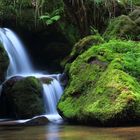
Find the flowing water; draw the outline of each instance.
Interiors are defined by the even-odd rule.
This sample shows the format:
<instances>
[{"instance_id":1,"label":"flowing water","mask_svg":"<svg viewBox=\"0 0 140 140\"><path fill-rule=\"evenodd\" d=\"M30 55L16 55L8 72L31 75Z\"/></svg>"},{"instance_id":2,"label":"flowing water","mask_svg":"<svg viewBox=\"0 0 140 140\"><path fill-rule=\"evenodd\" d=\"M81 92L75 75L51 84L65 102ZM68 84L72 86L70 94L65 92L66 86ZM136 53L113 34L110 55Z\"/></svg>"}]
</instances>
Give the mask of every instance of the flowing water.
<instances>
[{"instance_id":1,"label":"flowing water","mask_svg":"<svg viewBox=\"0 0 140 140\"><path fill-rule=\"evenodd\" d=\"M14 75L26 73L25 74L29 73L27 74L29 74L33 72L33 69L29 60L28 56L25 52L25 48L20 41L16 34L14 33L10 30L6 28L2 29L0 29L0 40L2 43L4 47L8 54L10 61L10 65L7 72L7 78Z\"/></svg>"},{"instance_id":2,"label":"flowing water","mask_svg":"<svg viewBox=\"0 0 140 140\"><path fill-rule=\"evenodd\" d=\"M0 28L0 41L3 45L5 49L6 50L10 60L10 64L8 68L7 75L7 79L13 76L18 75L26 77L27 76L34 76L38 78L47 77L51 78L53 79L51 83L52 84L43 84L44 97L44 101L46 108L46 114L45 114L48 118L49 120L53 121L60 120L61 118L57 112L56 107L57 103L61 96L63 92L63 90L60 84L59 79L59 74L57 75L46 75L42 73L36 71L33 67L31 63L27 53L25 49L25 47L21 42L17 35L12 31L10 29L4 28Z\"/></svg>"}]
</instances>

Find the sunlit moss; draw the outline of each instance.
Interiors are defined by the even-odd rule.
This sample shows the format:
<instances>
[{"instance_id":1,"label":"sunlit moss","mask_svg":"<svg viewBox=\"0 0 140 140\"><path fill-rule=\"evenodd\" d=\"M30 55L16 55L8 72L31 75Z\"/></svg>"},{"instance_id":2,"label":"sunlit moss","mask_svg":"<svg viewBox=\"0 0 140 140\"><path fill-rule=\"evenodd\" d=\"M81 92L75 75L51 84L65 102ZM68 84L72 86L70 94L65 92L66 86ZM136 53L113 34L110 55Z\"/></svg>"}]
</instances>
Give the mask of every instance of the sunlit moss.
<instances>
[{"instance_id":1,"label":"sunlit moss","mask_svg":"<svg viewBox=\"0 0 140 140\"><path fill-rule=\"evenodd\" d=\"M136 43L131 41L112 40L107 43L102 44L97 46L93 46L84 53L78 56L78 57L71 65L69 70L69 74L70 80L68 86L67 86L63 95L58 105L58 109L63 117L69 120L78 122L82 123L91 124L116 125L120 125L127 122L139 120L139 117L135 117L140 115L139 107L140 99L140 88L139 81L140 69L138 63L140 58L139 53L140 55L140 43Z\"/></svg>"}]
</instances>

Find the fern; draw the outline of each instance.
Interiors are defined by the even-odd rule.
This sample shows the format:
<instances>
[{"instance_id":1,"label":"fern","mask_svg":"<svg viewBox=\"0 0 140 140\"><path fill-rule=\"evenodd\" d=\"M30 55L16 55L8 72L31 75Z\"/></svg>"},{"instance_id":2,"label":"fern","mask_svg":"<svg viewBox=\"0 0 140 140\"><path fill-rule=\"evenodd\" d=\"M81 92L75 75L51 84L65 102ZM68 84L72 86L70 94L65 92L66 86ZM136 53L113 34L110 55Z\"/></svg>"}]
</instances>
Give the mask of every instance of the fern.
<instances>
[{"instance_id":1,"label":"fern","mask_svg":"<svg viewBox=\"0 0 140 140\"><path fill-rule=\"evenodd\" d=\"M45 15L40 16L40 20L42 20L48 25L50 25L56 22L61 18L60 14L60 10L58 9L54 11L50 14L51 13L45 13Z\"/></svg>"}]
</instances>

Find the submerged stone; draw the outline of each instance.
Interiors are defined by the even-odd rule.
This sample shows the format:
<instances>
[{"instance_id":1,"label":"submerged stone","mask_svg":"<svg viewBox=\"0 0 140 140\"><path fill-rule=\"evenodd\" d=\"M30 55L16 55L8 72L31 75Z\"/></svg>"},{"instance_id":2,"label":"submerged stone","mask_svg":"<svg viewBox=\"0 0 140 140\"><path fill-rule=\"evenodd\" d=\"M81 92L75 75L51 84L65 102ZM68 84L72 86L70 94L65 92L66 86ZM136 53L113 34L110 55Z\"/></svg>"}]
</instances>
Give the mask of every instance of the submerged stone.
<instances>
[{"instance_id":1,"label":"submerged stone","mask_svg":"<svg viewBox=\"0 0 140 140\"><path fill-rule=\"evenodd\" d=\"M71 65L68 72L69 74L69 82L58 104L58 108L59 112L63 118L77 123L95 125L119 125L135 123L140 121L140 79L139 81L140 73L140 43L129 41L112 40L107 43L101 44L102 45L93 46L85 52L77 57L77 58Z\"/></svg>"}]
</instances>

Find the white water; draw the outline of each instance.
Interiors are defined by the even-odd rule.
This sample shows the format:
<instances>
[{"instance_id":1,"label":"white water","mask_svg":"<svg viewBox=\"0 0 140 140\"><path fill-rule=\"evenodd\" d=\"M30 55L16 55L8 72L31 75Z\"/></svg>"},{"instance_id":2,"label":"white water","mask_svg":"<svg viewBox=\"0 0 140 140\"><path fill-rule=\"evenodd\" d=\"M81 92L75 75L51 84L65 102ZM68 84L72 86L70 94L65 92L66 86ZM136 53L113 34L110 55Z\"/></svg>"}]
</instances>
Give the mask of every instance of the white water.
<instances>
[{"instance_id":1,"label":"white water","mask_svg":"<svg viewBox=\"0 0 140 140\"><path fill-rule=\"evenodd\" d=\"M50 85L44 84L43 83L44 100L46 108L46 112L45 117L46 115L48 119L52 121L55 120L55 121L61 118L57 112L56 106L58 101L60 98L63 92L63 90L60 84L58 79L59 75L45 75L41 73L36 73L30 61L23 45L20 40L14 32L9 29L5 28L0 28L0 41L3 45L8 54L10 60L10 64L8 68L7 75L7 79L10 77L17 75L25 76L34 76L38 78L43 77L51 77L53 80ZM56 78L56 79L54 78L55 76Z\"/></svg>"},{"instance_id":2,"label":"white water","mask_svg":"<svg viewBox=\"0 0 140 140\"><path fill-rule=\"evenodd\" d=\"M2 29L0 29L0 40L8 54L10 60L10 64L7 72L7 77L8 77L12 76L16 74L31 73L33 72L33 69L30 62L28 57L26 53L25 52L25 48L20 41L16 34L14 33L10 30L6 28Z\"/></svg>"}]
</instances>

